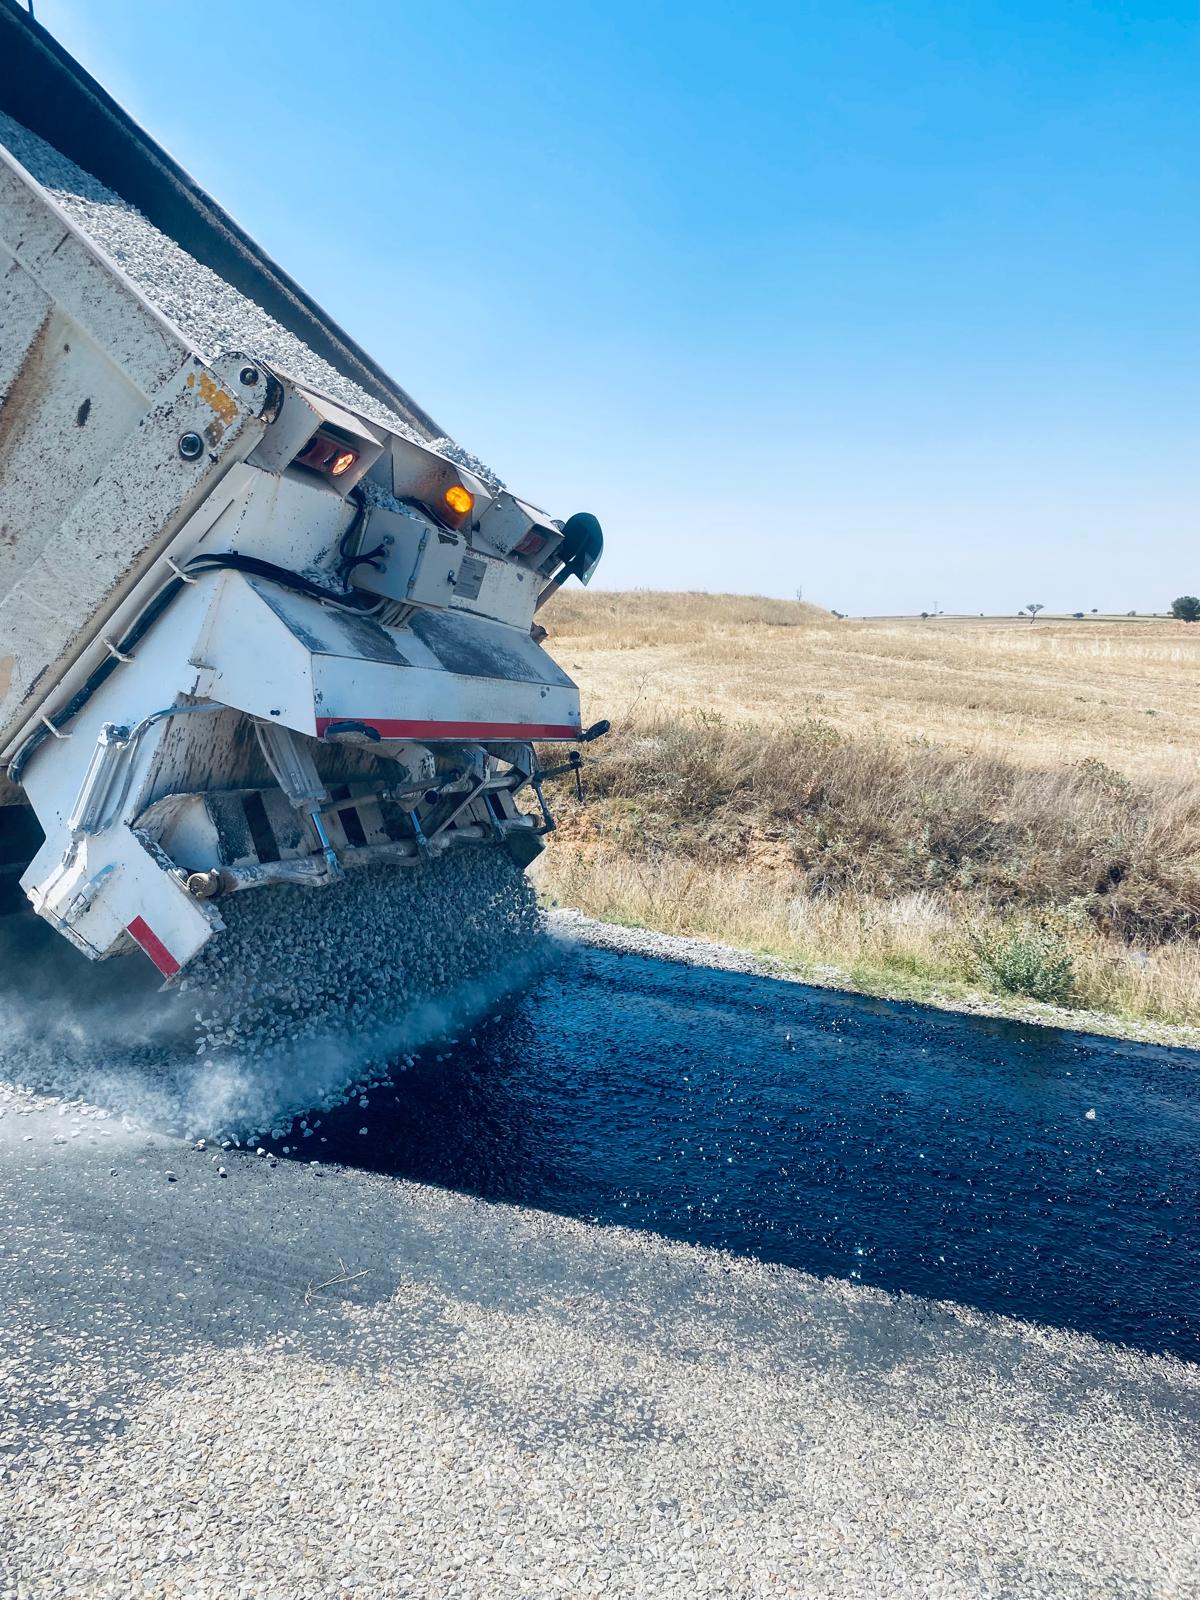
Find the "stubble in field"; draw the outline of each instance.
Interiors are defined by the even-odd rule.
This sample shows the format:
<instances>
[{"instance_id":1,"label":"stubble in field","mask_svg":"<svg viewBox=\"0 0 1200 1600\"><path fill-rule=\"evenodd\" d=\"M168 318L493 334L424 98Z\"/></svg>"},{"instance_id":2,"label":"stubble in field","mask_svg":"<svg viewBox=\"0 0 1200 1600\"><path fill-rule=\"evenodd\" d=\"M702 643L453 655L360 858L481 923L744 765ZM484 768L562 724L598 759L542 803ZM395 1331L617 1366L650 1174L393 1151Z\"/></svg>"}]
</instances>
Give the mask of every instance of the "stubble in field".
<instances>
[{"instance_id":1,"label":"stubble in field","mask_svg":"<svg viewBox=\"0 0 1200 1600\"><path fill-rule=\"evenodd\" d=\"M615 718L705 709L728 721L776 729L816 715L848 734L934 741L959 754L997 753L1042 767L1093 757L1131 776L1200 776L1200 624L1112 618L1075 620L852 620L797 602L709 594L593 593L565 590L544 614L556 651L583 686L590 712Z\"/></svg>"}]
</instances>

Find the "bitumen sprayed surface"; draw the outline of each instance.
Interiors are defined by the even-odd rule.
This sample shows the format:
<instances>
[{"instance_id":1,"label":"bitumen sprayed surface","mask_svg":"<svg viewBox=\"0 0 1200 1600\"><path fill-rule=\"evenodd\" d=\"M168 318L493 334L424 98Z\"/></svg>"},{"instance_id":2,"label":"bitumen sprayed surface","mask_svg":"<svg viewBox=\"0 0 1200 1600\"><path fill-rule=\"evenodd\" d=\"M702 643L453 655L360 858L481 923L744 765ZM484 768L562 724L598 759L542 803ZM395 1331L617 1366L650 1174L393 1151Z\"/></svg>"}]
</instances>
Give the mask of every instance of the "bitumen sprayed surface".
<instances>
[{"instance_id":1,"label":"bitumen sprayed surface","mask_svg":"<svg viewBox=\"0 0 1200 1600\"><path fill-rule=\"evenodd\" d=\"M755 973L724 972L641 956L638 935L602 929L591 934L631 945L565 954L534 988L457 1037L410 1056L402 1084L385 1084L325 1115L320 1124L321 1154L330 1159L596 1221L626 1225L858 1282L1036 1320L1147 1349L1200 1360L1200 1052L1141 1045L821 990Z\"/></svg>"},{"instance_id":2,"label":"bitumen sprayed surface","mask_svg":"<svg viewBox=\"0 0 1200 1600\"><path fill-rule=\"evenodd\" d=\"M372 1078L289 1159L180 1142L85 1108L6 1090L0 1126L3 1435L0 1547L3 1595L682 1595L1172 1597L1200 1595L1200 1367L1161 1349L1187 1332L1195 1278L1171 1290L1138 1219L1157 1195L1192 1204L1179 1156L1196 1136L1194 1057L986 1025L612 951L586 949L417 1057L405 1075ZM1083 1152L1091 1165L1130 1170L1140 1150L1157 1180L1073 1231L1070 1204L1061 1211L1058 1270L1085 1288L1087 1239L1103 1234L1111 1277L1144 1289L1124 1342L1080 1331L1097 1304L1083 1292L1028 1321L981 1308L984 1248L941 1268L942 1297L887 1292L904 1256L904 1223L894 1225L881 1258L851 1256L807 1271L764 1258L779 1242L754 1231L799 1193L817 1221L840 1195L861 1246L885 1165L917 1259L930 1228L950 1244L983 1225L992 1256L1019 1261L1022 1185L1031 1217L1046 1183L1065 1195L1074 1191L1046 1170L1052 1150ZM984 1151L1014 1153L1017 1106L1031 1148L1001 1196L996 1176L973 1214ZM938 1170L914 1186L886 1107L921 1133ZM816 1130L797 1152L789 1189L772 1169L790 1123ZM1162 1229L1177 1279L1191 1271L1179 1243L1195 1220L1187 1211ZM723 1212L738 1254L701 1244ZM440 1187L393 1174L427 1167L438 1149ZM357 1166L327 1160L353 1139ZM621 1212L633 1228L582 1221ZM1030 1284L1048 1276L1030 1248ZM990 1116L989 1134L955 1142Z\"/></svg>"}]
</instances>

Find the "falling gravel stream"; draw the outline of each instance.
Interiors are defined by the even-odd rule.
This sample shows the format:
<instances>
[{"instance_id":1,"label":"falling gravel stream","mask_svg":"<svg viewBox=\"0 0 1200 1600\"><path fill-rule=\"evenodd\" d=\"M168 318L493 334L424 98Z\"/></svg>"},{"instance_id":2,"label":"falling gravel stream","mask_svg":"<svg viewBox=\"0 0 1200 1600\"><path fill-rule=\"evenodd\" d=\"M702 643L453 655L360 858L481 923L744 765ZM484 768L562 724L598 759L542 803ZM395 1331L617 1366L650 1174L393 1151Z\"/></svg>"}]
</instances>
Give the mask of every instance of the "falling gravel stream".
<instances>
[{"instance_id":1,"label":"falling gravel stream","mask_svg":"<svg viewBox=\"0 0 1200 1600\"><path fill-rule=\"evenodd\" d=\"M1195 1359L1200 1352L1200 1060L1195 1053L884 1002L740 973L716 971L597 949L575 949L551 973L455 1044L430 1046L395 1084L324 1117L321 1157L590 1220L616 1223L892 1290L945 1299Z\"/></svg>"}]
</instances>

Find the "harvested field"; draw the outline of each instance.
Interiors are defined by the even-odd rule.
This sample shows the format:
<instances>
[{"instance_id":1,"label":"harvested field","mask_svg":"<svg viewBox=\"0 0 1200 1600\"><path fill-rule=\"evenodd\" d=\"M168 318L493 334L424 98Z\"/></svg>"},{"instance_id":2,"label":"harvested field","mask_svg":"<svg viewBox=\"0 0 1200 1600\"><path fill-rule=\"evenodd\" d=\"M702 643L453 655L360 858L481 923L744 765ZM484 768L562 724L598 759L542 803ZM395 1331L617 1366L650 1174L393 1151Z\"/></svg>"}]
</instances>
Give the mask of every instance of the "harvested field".
<instances>
[{"instance_id":1,"label":"harvested field","mask_svg":"<svg viewBox=\"0 0 1200 1600\"><path fill-rule=\"evenodd\" d=\"M1132 777L1200 775L1200 627L1179 622L1118 619L1052 620L840 620L819 608L796 602L708 594L594 593L565 590L544 613L553 648L586 689L587 712L623 720L702 709L729 722L781 728L817 716L848 734L934 742L959 755L1000 753L1041 768L1092 757Z\"/></svg>"},{"instance_id":2,"label":"harvested field","mask_svg":"<svg viewBox=\"0 0 1200 1600\"><path fill-rule=\"evenodd\" d=\"M617 731L590 756L588 806L567 808L542 880L550 892L596 915L741 943L806 965L836 963L861 987L912 994L979 991L1083 1005L1127 1017L1191 1023L1200 1018L1200 716L1194 691L1200 659L1200 628L1158 620L850 622L793 601L643 593L562 595L545 614L554 650L585 688L585 716L609 715Z\"/></svg>"}]
</instances>

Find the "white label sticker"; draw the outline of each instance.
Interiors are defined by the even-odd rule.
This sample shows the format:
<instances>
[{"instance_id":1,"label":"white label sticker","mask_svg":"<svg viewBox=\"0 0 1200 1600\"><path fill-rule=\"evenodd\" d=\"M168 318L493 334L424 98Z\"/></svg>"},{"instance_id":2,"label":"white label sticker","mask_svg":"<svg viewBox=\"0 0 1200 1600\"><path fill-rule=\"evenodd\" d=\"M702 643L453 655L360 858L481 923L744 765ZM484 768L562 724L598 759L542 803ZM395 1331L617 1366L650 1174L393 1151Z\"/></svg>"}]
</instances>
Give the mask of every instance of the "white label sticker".
<instances>
[{"instance_id":1,"label":"white label sticker","mask_svg":"<svg viewBox=\"0 0 1200 1600\"><path fill-rule=\"evenodd\" d=\"M473 600L479 596L486 570L486 562L471 556L465 556L459 566L455 588L455 597L466 600Z\"/></svg>"}]
</instances>

